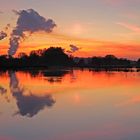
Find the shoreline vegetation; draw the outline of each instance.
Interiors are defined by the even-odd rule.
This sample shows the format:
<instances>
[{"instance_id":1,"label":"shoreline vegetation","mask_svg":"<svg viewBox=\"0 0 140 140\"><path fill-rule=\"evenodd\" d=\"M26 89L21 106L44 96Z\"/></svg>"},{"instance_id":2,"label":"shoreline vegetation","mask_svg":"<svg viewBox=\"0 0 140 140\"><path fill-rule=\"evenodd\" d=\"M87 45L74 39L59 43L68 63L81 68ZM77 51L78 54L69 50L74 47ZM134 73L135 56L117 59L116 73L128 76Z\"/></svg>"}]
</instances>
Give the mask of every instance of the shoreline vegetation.
<instances>
[{"instance_id":1,"label":"shoreline vegetation","mask_svg":"<svg viewBox=\"0 0 140 140\"><path fill-rule=\"evenodd\" d=\"M136 61L129 60L125 58L117 58L116 56L112 55L107 55L104 57L94 57L86 58L74 57L71 55L66 54L64 50L60 47L51 47L47 49L38 50L30 51L32 52L28 55L24 53L21 53L15 58L11 56L5 55L1 55L0 58L0 70L22 70L31 69L29 70L38 69L42 69L53 68L51 69L60 68L90 68L96 71L102 71L100 70L109 71L132 71L133 73L135 67L136 69L136 71L140 71L140 59L139 59Z\"/></svg>"}]
</instances>

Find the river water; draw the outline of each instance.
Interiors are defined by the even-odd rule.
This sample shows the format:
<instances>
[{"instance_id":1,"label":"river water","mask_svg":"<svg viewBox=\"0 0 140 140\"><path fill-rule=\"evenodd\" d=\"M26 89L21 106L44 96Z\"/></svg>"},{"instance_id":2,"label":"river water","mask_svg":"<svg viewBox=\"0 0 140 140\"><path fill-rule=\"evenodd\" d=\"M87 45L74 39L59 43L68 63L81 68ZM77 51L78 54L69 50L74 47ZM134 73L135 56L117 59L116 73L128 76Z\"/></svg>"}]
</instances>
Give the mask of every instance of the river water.
<instances>
[{"instance_id":1,"label":"river water","mask_svg":"<svg viewBox=\"0 0 140 140\"><path fill-rule=\"evenodd\" d=\"M48 70L36 71L38 70L30 71L12 71L0 72L0 140L139 140L140 138L140 72L103 72L105 71L98 72L86 69L82 70L77 69L73 70Z\"/></svg>"}]
</instances>

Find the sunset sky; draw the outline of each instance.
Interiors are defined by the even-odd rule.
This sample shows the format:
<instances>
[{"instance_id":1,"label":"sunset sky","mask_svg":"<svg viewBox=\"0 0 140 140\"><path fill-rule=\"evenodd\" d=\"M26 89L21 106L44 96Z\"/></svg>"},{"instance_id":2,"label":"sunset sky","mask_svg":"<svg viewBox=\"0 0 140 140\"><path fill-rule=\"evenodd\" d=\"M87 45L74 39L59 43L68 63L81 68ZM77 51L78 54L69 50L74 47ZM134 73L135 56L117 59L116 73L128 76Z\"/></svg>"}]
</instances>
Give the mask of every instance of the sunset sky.
<instances>
[{"instance_id":1,"label":"sunset sky","mask_svg":"<svg viewBox=\"0 0 140 140\"><path fill-rule=\"evenodd\" d=\"M96 56L104 56L107 54L112 54L118 57L124 57L137 60L140 56L140 0L11 0L13 1L5 0L0 0L0 31L4 30L5 26L10 23L10 27L7 31L8 33L8 37L0 41L0 54L6 54L9 46L9 36L13 28L15 27L17 19L17 15L12 11L14 10L18 11L21 10L32 9L36 10L39 14L47 19L50 18L54 20L57 25L54 29L52 33L37 32L27 37L24 41L22 40L18 49L17 54L20 52L24 52L28 53L32 50L47 48L51 46L60 46L68 50L70 49L69 45L72 44L80 48L80 49L72 54L75 56L85 57Z\"/></svg>"}]
</instances>

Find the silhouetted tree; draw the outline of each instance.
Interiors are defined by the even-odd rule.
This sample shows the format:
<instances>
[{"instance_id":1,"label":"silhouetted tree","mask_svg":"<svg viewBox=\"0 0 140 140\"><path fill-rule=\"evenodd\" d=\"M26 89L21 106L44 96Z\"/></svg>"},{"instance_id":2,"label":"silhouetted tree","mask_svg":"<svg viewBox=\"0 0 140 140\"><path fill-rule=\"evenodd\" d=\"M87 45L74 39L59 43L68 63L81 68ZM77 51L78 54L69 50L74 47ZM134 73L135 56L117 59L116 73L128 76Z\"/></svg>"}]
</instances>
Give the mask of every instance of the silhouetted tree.
<instances>
[{"instance_id":1,"label":"silhouetted tree","mask_svg":"<svg viewBox=\"0 0 140 140\"><path fill-rule=\"evenodd\" d=\"M42 49L38 50L31 51L31 52L28 57L25 53L20 53L17 58L14 58L10 56L0 56L0 67L3 68L16 68L33 67L40 67L57 66L72 66L73 62L73 60L71 56L70 57L66 54L65 54L64 50L60 47L49 47L51 48L40 50Z\"/></svg>"},{"instance_id":2,"label":"silhouetted tree","mask_svg":"<svg viewBox=\"0 0 140 140\"><path fill-rule=\"evenodd\" d=\"M52 66L56 65L54 66L66 66L70 65L70 59L68 55L64 53L64 50L60 47L55 47L57 48L53 47L52 47L48 48L49 49L43 51L41 55L41 59L44 60L42 61L48 65Z\"/></svg>"},{"instance_id":3,"label":"silhouetted tree","mask_svg":"<svg viewBox=\"0 0 140 140\"><path fill-rule=\"evenodd\" d=\"M102 68L120 68L127 67L131 67L131 61L126 59L122 59L122 58L119 59L113 55L108 55L104 57L93 57L92 60L92 65L93 67Z\"/></svg>"},{"instance_id":4,"label":"silhouetted tree","mask_svg":"<svg viewBox=\"0 0 140 140\"><path fill-rule=\"evenodd\" d=\"M140 68L140 59L138 59L138 61L136 63L136 67L139 68Z\"/></svg>"}]
</instances>

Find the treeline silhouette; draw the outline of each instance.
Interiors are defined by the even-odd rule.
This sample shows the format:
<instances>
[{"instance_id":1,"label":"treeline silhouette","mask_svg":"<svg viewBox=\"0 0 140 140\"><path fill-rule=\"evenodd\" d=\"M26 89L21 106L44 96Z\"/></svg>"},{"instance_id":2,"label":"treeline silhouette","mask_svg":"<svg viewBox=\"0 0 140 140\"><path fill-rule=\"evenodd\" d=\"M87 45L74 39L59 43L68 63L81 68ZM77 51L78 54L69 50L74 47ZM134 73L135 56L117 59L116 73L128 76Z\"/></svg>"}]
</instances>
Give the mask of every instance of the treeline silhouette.
<instances>
[{"instance_id":1,"label":"treeline silhouette","mask_svg":"<svg viewBox=\"0 0 140 140\"><path fill-rule=\"evenodd\" d=\"M0 58L0 69L10 69L29 68L43 68L55 66L56 67L83 67L102 68L130 68L135 67L140 68L140 58L137 62L122 58L118 58L113 55L108 55L104 57L98 57L86 58L72 57L72 56L65 53L64 49L63 49L60 47L49 47L51 48L31 51L32 52L28 55L25 53L20 53L17 58L12 57L7 55L1 55Z\"/></svg>"},{"instance_id":2,"label":"treeline silhouette","mask_svg":"<svg viewBox=\"0 0 140 140\"><path fill-rule=\"evenodd\" d=\"M136 64L137 68L140 68L140 60L139 58Z\"/></svg>"},{"instance_id":3,"label":"treeline silhouette","mask_svg":"<svg viewBox=\"0 0 140 140\"><path fill-rule=\"evenodd\" d=\"M41 67L58 66L71 66L73 62L72 58L68 56L68 55L64 53L64 50L60 47L49 47L51 48L39 50L33 51L31 51L30 55L29 53L29 57L26 53L20 53L17 58L14 58L10 56L5 55L1 56L0 57L0 67L3 68L26 68L31 67L29 68L36 67Z\"/></svg>"},{"instance_id":4,"label":"treeline silhouette","mask_svg":"<svg viewBox=\"0 0 140 140\"><path fill-rule=\"evenodd\" d=\"M104 57L93 57L87 62L87 66L90 66L94 68L130 68L134 67L136 62L123 58L118 58L113 55L107 55ZM82 66L84 63L84 59L80 59L79 63L77 64L80 66Z\"/></svg>"}]
</instances>

